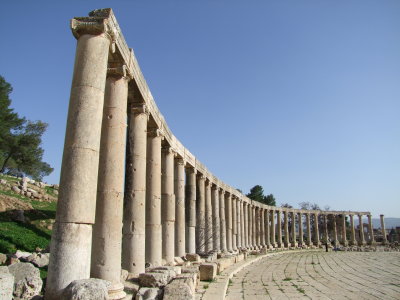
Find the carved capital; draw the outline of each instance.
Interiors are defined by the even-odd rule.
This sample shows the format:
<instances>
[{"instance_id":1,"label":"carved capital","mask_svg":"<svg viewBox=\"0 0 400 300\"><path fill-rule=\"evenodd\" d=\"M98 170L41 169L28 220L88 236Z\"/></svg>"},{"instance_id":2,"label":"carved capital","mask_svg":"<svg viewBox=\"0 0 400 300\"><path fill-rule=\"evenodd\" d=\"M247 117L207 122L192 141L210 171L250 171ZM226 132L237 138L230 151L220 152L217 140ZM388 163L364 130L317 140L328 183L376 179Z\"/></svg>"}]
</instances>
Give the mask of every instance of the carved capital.
<instances>
[{"instance_id":1,"label":"carved capital","mask_svg":"<svg viewBox=\"0 0 400 300\"><path fill-rule=\"evenodd\" d=\"M146 105L147 104L135 104L133 103L130 105L131 113L138 114L147 114L149 117L149 111Z\"/></svg>"},{"instance_id":2,"label":"carved capital","mask_svg":"<svg viewBox=\"0 0 400 300\"><path fill-rule=\"evenodd\" d=\"M163 132L159 129L153 128L155 129L151 129L147 131L148 138L149 137L161 137L162 140L164 137Z\"/></svg>"},{"instance_id":3,"label":"carved capital","mask_svg":"<svg viewBox=\"0 0 400 300\"><path fill-rule=\"evenodd\" d=\"M174 152L173 148L169 145L166 145L162 146L162 152L168 154L174 154Z\"/></svg>"},{"instance_id":4,"label":"carved capital","mask_svg":"<svg viewBox=\"0 0 400 300\"><path fill-rule=\"evenodd\" d=\"M185 166L186 162L182 157L180 157L176 156L175 161L178 165L182 165Z\"/></svg>"},{"instance_id":5,"label":"carved capital","mask_svg":"<svg viewBox=\"0 0 400 300\"><path fill-rule=\"evenodd\" d=\"M130 79L131 78L127 77L127 69L126 65L118 65L120 66L112 67L108 67L107 70L107 76L118 77L125 77Z\"/></svg>"}]
</instances>

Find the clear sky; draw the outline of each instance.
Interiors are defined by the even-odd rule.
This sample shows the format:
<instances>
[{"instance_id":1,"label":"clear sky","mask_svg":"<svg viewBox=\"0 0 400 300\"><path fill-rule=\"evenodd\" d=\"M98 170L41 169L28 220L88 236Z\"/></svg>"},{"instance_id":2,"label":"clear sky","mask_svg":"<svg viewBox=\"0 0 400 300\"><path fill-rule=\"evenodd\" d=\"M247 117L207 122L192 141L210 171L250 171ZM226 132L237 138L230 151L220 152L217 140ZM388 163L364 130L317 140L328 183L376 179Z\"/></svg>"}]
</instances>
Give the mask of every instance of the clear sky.
<instances>
[{"instance_id":1,"label":"clear sky","mask_svg":"<svg viewBox=\"0 0 400 300\"><path fill-rule=\"evenodd\" d=\"M16 111L31 120L42 120L50 124L44 138L45 160L56 169L46 180L55 184L59 177L76 42L69 28L69 20L75 16L85 16L93 9L112 6L129 46L133 48L157 104L177 138L219 178L246 193L256 184L262 185L267 193L274 193L278 204L288 203L297 208L299 202L308 201L337 210L370 210L375 218L381 213L389 217L400 217L400 1L336 0L210 1L86 1L5 1L1 4L0 32L1 38L0 73L15 88L11 96Z\"/></svg>"}]
</instances>

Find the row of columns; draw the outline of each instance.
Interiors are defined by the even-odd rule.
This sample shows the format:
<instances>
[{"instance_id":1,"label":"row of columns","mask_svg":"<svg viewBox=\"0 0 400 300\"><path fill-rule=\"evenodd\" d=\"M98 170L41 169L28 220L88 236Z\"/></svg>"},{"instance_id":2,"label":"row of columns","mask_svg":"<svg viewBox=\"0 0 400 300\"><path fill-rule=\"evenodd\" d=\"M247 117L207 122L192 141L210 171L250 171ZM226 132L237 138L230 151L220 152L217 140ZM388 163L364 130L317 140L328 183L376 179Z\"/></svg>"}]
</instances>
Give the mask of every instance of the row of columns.
<instances>
[{"instance_id":1,"label":"row of columns","mask_svg":"<svg viewBox=\"0 0 400 300\"><path fill-rule=\"evenodd\" d=\"M175 151L164 137L164 133L156 125L143 101L138 101L141 95L136 95L128 101L130 76L125 65L116 62L114 55L109 59L109 52L113 53L114 37L98 19L92 22L76 18L71 24L74 34L78 38L61 172L59 198L51 245L51 254L47 282L46 299L60 299L62 291L71 281L93 277L107 280L113 283L109 289L110 299L122 299L125 295L120 279L121 268L126 269L133 277L145 271L145 266L173 265L175 256L183 256L187 253L231 252L245 248L250 249L266 247L295 247L303 245L303 212L281 209L271 209L243 198L219 185L211 176L198 170ZM318 213L306 213L306 243L319 245ZM351 215L351 239L355 241L353 216ZM311 215L314 215L314 238L311 232ZM370 234L373 238L371 218L368 214ZM343 239L346 239L345 223L343 223ZM365 240L361 229L361 244ZM282 233L282 213L284 218ZM324 236L328 238L327 229Z\"/></svg>"}]
</instances>

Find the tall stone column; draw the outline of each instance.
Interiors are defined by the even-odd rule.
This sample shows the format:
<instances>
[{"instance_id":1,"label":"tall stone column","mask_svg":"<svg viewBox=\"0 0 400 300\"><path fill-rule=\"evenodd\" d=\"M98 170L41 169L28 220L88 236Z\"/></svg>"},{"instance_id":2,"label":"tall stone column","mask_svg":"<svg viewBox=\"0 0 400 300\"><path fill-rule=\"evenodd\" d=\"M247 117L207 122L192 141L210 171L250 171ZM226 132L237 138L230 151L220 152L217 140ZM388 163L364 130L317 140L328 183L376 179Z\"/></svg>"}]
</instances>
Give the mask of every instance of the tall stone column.
<instances>
[{"instance_id":1,"label":"tall stone column","mask_svg":"<svg viewBox=\"0 0 400 300\"><path fill-rule=\"evenodd\" d=\"M226 216L227 240L227 250L230 252L234 251L233 250L233 243L232 238L233 240L232 233L232 197L230 193L226 195L225 196L225 200Z\"/></svg>"},{"instance_id":2,"label":"tall stone column","mask_svg":"<svg viewBox=\"0 0 400 300\"><path fill-rule=\"evenodd\" d=\"M281 217L282 211L280 210L278 210L277 223L278 242L278 247L282 248L284 245L283 246L282 235L282 223L281 225L282 219L282 215Z\"/></svg>"},{"instance_id":3,"label":"tall stone column","mask_svg":"<svg viewBox=\"0 0 400 300\"><path fill-rule=\"evenodd\" d=\"M252 234L253 240L252 238L253 247L256 248L258 247L257 238L257 226L256 211L256 207L254 206L252 206Z\"/></svg>"},{"instance_id":4,"label":"tall stone column","mask_svg":"<svg viewBox=\"0 0 400 300\"><path fill-rule=\"evenodd\" d=\"M260 213L260 245L261 247L265 247L266 246L265 235L265 226L264 209L262 208L258 209L260 210L259 215Z\"/></svg>"},{"instance_id":5,"label":"tall stone column","mask_svg":"<svg viewBox=\"0 0 400 300\"><path fill-rule=\"evenodd\" d=\"M125 193L124 198L122 240L122 268L126 270L134 276L138 276L141 273L145 272L145 256L146 208L146 181L147 137L147 125L149 116L145 105L135 105L131 104L128 119L128 131L126 153Z\"/></svg>"},{"instance_id":6,"label":"tall stone column","mask_svg":"<svg viewBox=\"0 0 400 300\"><path fill-rule=\"evenodd\" d=\"M162 193L161 198L162 226L162 257L168 265L174 262L175 250L175 208L174 181L174 152L170 146L164 146L162 149L162 182L161 189Z\"/></svg>"},{"instance_id":7,"label":"tall stone column","mask_svg":"<svg viewBox=\"0 0 400 300\"><path fill-rule=\"evenodd\" d=\"M292 236L291 246L294 247L298 246L297 245L296 238L296 214L293 210L293 212L291 212L292 216L292 222L291 226Z\"/></svg>"},{"instance_id":8,"label":"tall stone column","mask_svg":"<svg viewBox=\"0 0 400 300\"><path fill-rule=\"evenodd\" d=\"M221 248L220 237L220 230L221 232L220 225L220 213L219 196L218 187L215 185L212 186L211 196L213 212L213 250L220 252Z\"/></svg>"},{"instance_id":9,"label":"tall stone column","mask_svg":"<svg viewBox=\"0 0 400 300\"><path fill-rule=\"evenodd\" d=\"M382 243L383 244L387 244L387 239L385 225L384 219L384 215L382 213L380 216L381 230L383 238Z\"/></svg>"},{"instance_id":10,"label":"tall stone column","mask_svg":"<svg viewBox=\"0 0 400 300\"><path fill-rule=\"evenodd\" d=\"M242 246L242 239L241 241L242 236L241 231L241 201L242 200L238 199L236 201L236 206L237 224L237 248L239 248L239 250Z\"/></svg>"},{"instance_id":11,"label":"tall stone column","mask_svg":"<svg viewBox=\"0 0 400 300\"><path fill-rule=\"evenodd\" d=\"M219 191L220 215L220 241L221 249L224 253L225 252L227 251L227 247L226 228L226 218L225 211L226 213L225 204L225 190L224 192L221 188Z\"/></svg>"},{"instance_id":12,"label":"tall stone column","mask_svg":"<svg viewBox=\"0 0 400 300\"><path fill-rule=\"evenodd\" d=\"M342 242L343 246L348 246L348 244L346 234L346 223L345 214L342 214Z\"/></svg>"},{"instance_id":13,"label":"tall stone column","mask_svg":"<svg viewBox=\"0 0 400 300\"><path fill-rule=\"evenodd\" d=\"M206 244L205 235L205 182L205 178L203 175L199 175L197 179L197 185L198 189L197 190L198 194L197 203L196 201L197 206L196 239L196 252L204 253L205 251L205 242Z\"/></svg>"},{"instance_id":14,"label":"tall stone column","mask_svg":"<svg viewBox=\"0 0 400 300\"><path fill-rule=\"evenodd\" d=\"M304 241L303 224L303 213L299 212L298 220L299 228L299 246L302 247L304 246Z\"/></svg>"},{"instance_id":15,"label":"tall stone column","mask_svg":"<svg viewBox=\"0 0 400 300\"><path fill-rule=\"evenodd\" d=\"M355 230L354 219L354 215L352 214L348 215L350 216L350 230L351 228L350 243L352 245L356 245Z\"/></svg>"},{"instance_id":16,"label":"tall stone column","mask_svg":"<svg viewBox=\"0 0 400 300\"><path fill-rule=\"evenodd\" d=\"M60 299L60 295L65 287L74 280L90 278L90 269L92 234L92 225L95 221L95 210L101 130L108 56L110 44L110 37L105 31L99 33L96 22L92 22L93 26L86 25L74 19L70 24L76 35L79 29L69 107L62 163L59 194L58 198L56 220L52 235L50 263L48 269L46 299Z\"/></svg>"},{"instance_id":17,"label":"tall stone column","mask_svg":"<svg viewBox=\"0 0 400 300\"><path fill-rule=\"evenodd\" d=\"M250 203L248 207L248 215L249 233L249 246L252 250L254 246L253 235L253 217L252 208L252 204Z\"/></svg>"},{"instance_id":18,"label":"tall stone column","mask_svg":"<svg viewBox=\"0 0 400 300\"><path fill-rule=\"evenodd\" d=\"M249 203L245 202L243 208L244 221L245 237L245 247L248 248L249 248L249 223L248 216L248 204Z\"/></svg>"},{"instance_id":19,"label":"tall stone column","mask_svg":"<svg viewBox=\"0 0 400 300\"><path fill-rule=\"evenodd\" d=\"M276 211L272 209L271 212L271 225L270 229L271 243L274 248L278 247L277 246L276 241L275 224L275 217Z\"/></svg>"},{"instance_id":20,"label":"tall stone column","mask_svg":"<svg viewBox=\"0 0 400 300\"><path fill-rule=\"evenodd\" d=\"M307 230L307 244L308 246L312 246L312 239L311 230L310 217L310 213L307 212L306 214Z\"/></svg>"},{"instance_id":21,"label":"tall stone column","mask_svg":"<svg viewBox=\"0 0 400 300\"><path fill-rule=\"evenodd\" d=\"M334 237L334 246L337 247L339 246L338 240L337 229L337 223L336 221L337 217L336 215L332 215L333 219L333 223Z\"/></svg>"},{"instance_id":22,"label":"tall stone column","mask_svg":"<svg viewBox=\"0 0 400 300\"><path fill-rule=\"evenodd\" d=\"M329 238L328 231L328 225L327 216L328 215L324 214L324 242L327 243L328 243Z\"/></svg>"},{"instance_id":23,"label":"tall stone column","mask_svg":"<svg viewBox=\"0 0 400 300\"><path fill-rule=\"evenodd\" d=\"M125 158L127 110L128 84L128 80L125 73L125 66L120 66L122 67L109 69L106 85L104 104L100 151L99 172L97 190L96 213L96 221L93 228L92 250L91 263L91 277L98 278L110 281L112 284L109 288L109 295L111 299L123 299L126 295L123 290L124 286L121 282L121 266L123 198L124 193L123 189L125 169L124 166Z\"/></svg>"},{"instance_id":24,"label":"tall stone column","mask_svg":"<svg viewBox=\"0 0 400 300\"><path fill-rule=\"evenodd\" d=\"M314 213L314 221L315 237L315 244L318 248L320 246L320 242L319 229L319 225L318 214L316 213Z\"/></svg>"},{"instance_id":25,"label":"tall stone column","mask_svg":"<svg viewBox=\"0 0 400 300\"><path fill-rule=\"evenodd\" d=\"M369 239L369 244L371 245L375 244L374 234L373 229L372 220L372 216L370 214L366 217L368 217L368 223Z\"/></svg>"},{"instance_id":26,"label":"tall stone column","mask_svg":"<svg viewBox=\"0 0 400 300\"><path fill-rule=\"evenodd\" d=\"M212 207L211 190L212 182L209 180L207 180L205 188L206 190L205 196L206 196L205 206L206 210L206 217L205 236L206 244L205 248L206 252L209 252L213 250L213 233L212 212Z\"/></svg>"},{"instance_id":27,"label":"tall stone column","mask_svg":"<svg viewBox=\"0 0 400 300\"><path fill-rule=\"evenodd\" d=\"M284 217L284 245L285 247L289 247L290 245L289 238L289 234L288 217L288 211L286 210L283 211Z\"/></svg>"},{"instance_id":28,"label":"tall stone column","mask_svg":"<svg viewBox=\"0 0 400 300\"><path fill-rule=\"evenodd\" d=\"M237 212L236 197L232 195L231 199L232 203L232 248L235 252L237 249Z\"/></svg>"},{"instance_id":29,"label":"tall stone column","mask_svg":"<svg viewBox=\"0 0 400 300\"><path fill-rule=\"evenodd\" d=\"M175 158L174 184L175 202L175 256L181 257L185 255L185 245L186 241L185 232L185 173L184 160L181 158Z\"/></svg>"},{"instance_id":30,"label":"tall stone column","mask_svg":"<svg viewBox=\"0 0 400 300\"><path fill-rule=\"evenodd\" d=\"M185 197L185 208L186 230L186 253L196 253L196 170L192 167L186 167L186 174Z\"/></svg>"},{"instance_id":31,"label":"tall stone column","mask_svg":"<svg viewBox=\"0 0 400 300\"><path fill-rule=\"evenodd\" d=\"M363 229L362 215L360 215L362 214L358 215L359 221L359 238L360 236L359 245L361 246L366 244L365 242L364 227Z\"/></svg>"},{"instance_id":32,"label":"tall stone column","mask_svg":"<svg viewBox=\"0 0 400 300\"><path fill-rule=\"evenodd\" d=\"M152 129L148 131L147 148L147 163L146 167L147 171L146 178L146 234L145 238L146 256L146 262L153 266L160 266L162 263L162 239L161 216L161 142L163 138L160 130L156 129Z\"/></svg>"},{"instance_id":33,"label":"tall stone column","mask_svg":"<svg viewBox=\"0 0 400 300\"><path fill-rule=\"evenodd\" d=\"M265 233L266 245L269 250L271 247L271 242L270 225L270 210L266 209L265 212Z\"/></svg>"}]
</instances>

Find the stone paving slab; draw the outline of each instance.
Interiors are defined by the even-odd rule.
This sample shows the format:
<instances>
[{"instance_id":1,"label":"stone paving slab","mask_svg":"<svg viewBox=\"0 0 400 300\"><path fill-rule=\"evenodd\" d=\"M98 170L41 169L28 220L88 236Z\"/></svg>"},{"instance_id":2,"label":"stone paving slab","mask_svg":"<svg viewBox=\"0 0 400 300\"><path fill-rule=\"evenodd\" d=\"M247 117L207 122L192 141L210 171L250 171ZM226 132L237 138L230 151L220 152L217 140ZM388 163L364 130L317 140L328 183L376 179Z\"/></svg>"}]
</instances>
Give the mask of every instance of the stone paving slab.
<instances>
[{"instance_id":1,"label":"stone paving slab","mask_svg":"<svg viewBox=\"0 0 400 300\"><path fill-rule=\"evenodd\" d=\"M232 300L237 299L340 299L400 299L400 252L394 252L311 252L305 251L303 252L290 252L280 256L265 257L243 268L233 276L227 290L226 299Z\"/></svg>"}]
</instances>

